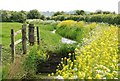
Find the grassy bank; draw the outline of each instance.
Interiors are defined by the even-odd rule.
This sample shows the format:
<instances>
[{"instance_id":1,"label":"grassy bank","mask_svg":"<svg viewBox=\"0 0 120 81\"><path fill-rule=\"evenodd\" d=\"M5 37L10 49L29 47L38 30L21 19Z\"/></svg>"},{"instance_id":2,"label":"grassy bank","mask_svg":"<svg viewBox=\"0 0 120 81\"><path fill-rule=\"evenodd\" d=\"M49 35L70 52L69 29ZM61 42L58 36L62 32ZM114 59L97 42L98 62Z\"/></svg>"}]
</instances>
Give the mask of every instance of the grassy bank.
<instances>
[{"instance_id":1,"label":"grassy bank","mask_svg":"<svg viewBox=\"0 0 120 81\"><path fill-rule=\"evenodd\" d=\"M105 24L104 25L100 25L95 28L88 34L87 38L84 38L82 46L78 45L78 46L75 50L75 57L74 61L70 60L70 58L66 59L65 57L58 67L57 71L58 79L60 78L69 79L119 79L118 70L119 70L118 67L119 60L118 57L119 53L118 46L119 42L118 37L118 27L111 25L109 26ZM73 54L69 54L70 57ZM63 67L62 69L59 67Z\"/></svg>"},{"instance_id":2,"label":"grassy bank","mask_svg":"<svg viewBox=\"0 0 120 81\"><path fill-rule=\"evenodd\" d=\"M97 26L97 24L95 23L91 23L89 24L85 22L81 21L77 22L72 20L65 20L67 21L62 21L62 22L58 24L56 30L57 28L56 32L62 36L73 40L77 40L76 41L81 43L83 39L83 38L87 37L89 32Z\"/></svg>"},{"instance_id":3,"label":"grassy bank","mask_svg":"<svg viewBox=\"0 0 120 81\"><path fill-rule=\"evenodd\" d=\"M19 78L34 77L36 75L36 71L38 71L35 69L40 68L36 66L41 63L46 61L49 57L49 55L53 54L57 54L58 55L63 56L63 57L68 55L68 53L73 52L74 52L74 50L76 46L76 45L61 44L63 43L61 41L62 37L60 35L51 33L52 30L56 29L56 24L35 24L35 26L38 26L40 30L40 47L41 48L37 49L37 46L30 47L28 46L29 51L27 55L20 55L21 53L21 45L17 45L16 48L17 48L16 51L16 55L19 55L19 57L14 58L16 59L16 63L12 64L11 63L11 50L9 46L11 41L10 40L10 31L12 28L16 31L21 29L22 25L22 23L14 23L16 22L11 23L5 22L7 23L2 23L2 42L3 40L2 45L3 45L2 50L3 67L2 70L3 68L2 74L3 72L3 77L1 77L5 79L14 78ZM21 34L19 35L15 38L16 40L20 38L21 38ZM13 68L14 67L16 68ZM26 76L27 75L29 76Z\"/></svg>"}]
</instances>

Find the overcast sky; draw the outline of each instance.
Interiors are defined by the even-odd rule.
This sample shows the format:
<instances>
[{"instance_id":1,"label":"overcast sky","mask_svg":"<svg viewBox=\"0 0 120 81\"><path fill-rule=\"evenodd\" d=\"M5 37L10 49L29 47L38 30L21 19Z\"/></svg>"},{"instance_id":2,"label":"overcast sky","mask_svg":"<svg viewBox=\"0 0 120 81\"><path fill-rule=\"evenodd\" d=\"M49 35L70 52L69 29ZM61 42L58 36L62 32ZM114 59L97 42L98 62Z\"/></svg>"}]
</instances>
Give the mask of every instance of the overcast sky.
<instances>
[{"instance_id":1,"label":"overcast sky","mask_svg":"<svg viewBox=\"0 0 120 81\"><path fill-rule=\"evenodd\" d=\"M63 11L78 10L93 11L95 11L99 9L105 11L110 11L114 12L112 11L118 12L118 1L120 0L0 0L0 9L9 10L13 10L18 11L23 10L28 11L34 9L38 9L40 11Z\"/></svg>"}]
</instances>

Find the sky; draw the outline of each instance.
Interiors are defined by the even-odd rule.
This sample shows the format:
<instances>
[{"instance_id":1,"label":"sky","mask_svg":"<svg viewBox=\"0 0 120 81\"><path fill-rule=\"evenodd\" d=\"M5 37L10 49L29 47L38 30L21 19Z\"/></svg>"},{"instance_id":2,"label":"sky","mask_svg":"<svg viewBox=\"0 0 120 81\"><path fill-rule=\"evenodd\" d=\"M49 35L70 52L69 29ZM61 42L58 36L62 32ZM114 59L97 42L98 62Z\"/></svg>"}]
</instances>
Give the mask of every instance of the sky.
<instances>
[{"instance_id":1,"label":"sky","mask_svg":"<svg viewBox=\"0 0 120 81\"><path fill-rule=\"evenodd\" d=\"M111 12L116 11L114 12L118 13L118 3L120 0L0 0L0 9L7 10L13 10L18 11L23 10L28 11L34 9L36 9L40 11L64 11L79 10L91 11L93 12L99 9L99 10L108 11L113 11Z\"/></svg>"}]
</instances>

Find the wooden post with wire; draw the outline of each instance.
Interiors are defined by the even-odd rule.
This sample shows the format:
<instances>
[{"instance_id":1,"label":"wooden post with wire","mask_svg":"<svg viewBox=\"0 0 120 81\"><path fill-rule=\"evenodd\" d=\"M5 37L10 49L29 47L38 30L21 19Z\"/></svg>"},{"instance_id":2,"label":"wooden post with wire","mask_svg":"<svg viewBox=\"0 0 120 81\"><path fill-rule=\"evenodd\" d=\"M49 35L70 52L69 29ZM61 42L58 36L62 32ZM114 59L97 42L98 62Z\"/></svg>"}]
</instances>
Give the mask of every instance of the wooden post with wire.
<instances>
[{"instance_id":1,"label":"wooden post with wire","mask_svg":"<svg viewBox=\"0 0 120 81\"><path fill-rule=\"evenodd\" d=\"M40 38L39 31L39 27L37 27L37 44L40 45Z\"/></svg>"},{"instance_id":2,"label":"wooden post with wire","mask_svg":"<svg viewBox=\"0 0 120 81\"><path fill-rule=\"evenodd\" d=\"M26 32L26 25L24 25L26 24L22 25L22 44L23 54L26 54L27 52L27 46L26 39L27 41Z\"/></svg>"},{"instance_id":3,"label":"wooden post with wire","mask_svg":"<svg viewBox=\"0 0 120 81\"><path fill-rule=\"evenodd\" d=\"M12 56L12 63L14 63L14 59L15 51L15 42L14 35L14 31L15 30L11 29L11 44Z\"/></svg>"},{"instance_id":4,"label":"wooden post with wire","mask_svg":"<svg viewBox=\"0 0 120 81\"><path fill-rule=\"evenodd\" d=\"M28 32L29 42L31 46L33 46L35 41L34 32L34 24L29 24L29 28Z\"/></svg>"}]
</instances>

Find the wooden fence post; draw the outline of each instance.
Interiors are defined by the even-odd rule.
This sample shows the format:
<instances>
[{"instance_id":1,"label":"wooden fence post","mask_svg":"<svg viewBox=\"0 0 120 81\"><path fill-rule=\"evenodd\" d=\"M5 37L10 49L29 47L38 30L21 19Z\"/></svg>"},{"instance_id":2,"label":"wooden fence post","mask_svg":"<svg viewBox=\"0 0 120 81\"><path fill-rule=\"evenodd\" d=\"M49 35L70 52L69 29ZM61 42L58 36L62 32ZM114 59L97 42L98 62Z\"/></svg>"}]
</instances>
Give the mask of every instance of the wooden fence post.
<instances>
[{"instance_id":1,"label":"wooden fence post","mask_svg":"<svg viewBox=\"0 0 120 81\"><path fill-rule=\"evenodd\" d=\"M37 27L37 44L40 45L40 41L39 34L39 27Z\"/></svg>"},{"instance_id":2,"label":"wooden fence post","mask_svg":"<svg viewBox=\"0 0 120 81\"><path fill-rule=\"evenodd\" d=\"M14 59L15 49L14 40L15 42L14 37L14 31L15 30L11 29L11 44L12 56L12 63L14 63Z\"/></svg>"},{"instance_id":3,"label":"wooden fence post","mask_svg":"<svg viewBox=\"0 0 120 81\"><path fill-rule=\"evenodd\" d=\"M26 32L26 25L24 25L26 24L22 25L22 44L23 54L26 54L27 52L27 48L26 39L27 41Z\"/></svg>"},{"instance_id":4,"label":"wooden fence post","mask_svg":"<svg viewBox=\"0 0 120 81\"><path fill-rule=\"evenodd\" d=\"M29 39L29 42L32 47L34 44L35 39L34 36L34 25L33 24L29 24L29 28L28 33L29 37L28 35Z\"/></svg>"}]
</instances>

